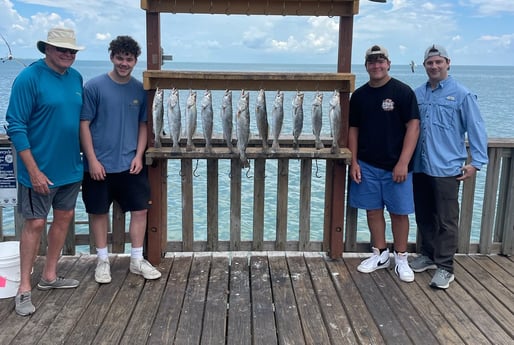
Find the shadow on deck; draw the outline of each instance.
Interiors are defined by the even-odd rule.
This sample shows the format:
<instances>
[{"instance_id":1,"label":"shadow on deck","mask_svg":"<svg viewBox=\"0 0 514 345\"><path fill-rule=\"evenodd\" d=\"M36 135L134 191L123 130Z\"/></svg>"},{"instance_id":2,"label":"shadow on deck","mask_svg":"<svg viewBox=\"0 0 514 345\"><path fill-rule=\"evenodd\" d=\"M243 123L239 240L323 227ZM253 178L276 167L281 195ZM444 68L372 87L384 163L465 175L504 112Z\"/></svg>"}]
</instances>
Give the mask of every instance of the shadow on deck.
<instances>
[{"instance_id":1,"label":"shadow on deck","mask_svg":"<svg viewBox=\"0 0 514 345\"><path fill-rule=\"evenodd\" d=\"M82 281L77 289L45 291L33 290L33 301L38 311L29 318L15 315L13 298L0 300L0 344L238 344L450 344L514 344L514 262L512 258L494 255L460 255L456 257L456 280L447 291L428 288L431 272L417 273L415 283L401 283L390 268L369 274L357 273L356 268L361 259L354 255L335 262L318 253L253 252L249 253L180 253L164 259L159 267L164 276L158 281L144 281L141 277L128 273L129 256L111 256L112 284L100 285L93 280L96 256L61 257L59 273ZM34 285L41 272L43 259L39 257L35 266Z\"/></svg>"}]
</instances>

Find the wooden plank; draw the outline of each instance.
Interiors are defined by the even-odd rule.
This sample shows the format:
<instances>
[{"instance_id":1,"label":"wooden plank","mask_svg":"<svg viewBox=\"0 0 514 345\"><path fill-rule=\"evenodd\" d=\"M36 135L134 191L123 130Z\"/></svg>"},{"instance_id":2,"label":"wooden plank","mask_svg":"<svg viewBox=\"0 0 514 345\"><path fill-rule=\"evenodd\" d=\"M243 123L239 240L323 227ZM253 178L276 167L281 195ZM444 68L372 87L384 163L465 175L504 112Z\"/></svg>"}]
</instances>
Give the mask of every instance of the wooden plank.
<instances>
[{"instance_id":1,"label":"wooden plank","mask_svg":"<svg viewBox=\"0 0 514 345\"><path fill-rule=\"evenodd\" d=\"M175 344L199 344L201 337L201 327L199 327L203 320L208 280L211 263L211 257L203 255L196 255L193 260L183 303L182 308L182 313L179 322L175 340Z\"/></svg>"},{"instance_id":2,"label":"wooden plank","mask_svg":"<svg viewBox=\"0 0 514 345\"><path fill-rule=\"evenodd\" d=\"M355 344L358 343L349 320L348 313L339 297L336 289L337 283L334 279L332 272L328 271L327 262L320 254L304 254L307 267L310 274L313 286L319 305L320 311L328 332L330 344L337 345Z\"/></svg>"},{"instance_id":3,"label":"wooden plank","mask_svg":"<svg viewBox=\"0 0 514 345\"><path fill-rule=\"evenodd\" d=\"M148 345L153 345L172 344L176 334L180 317L182 312L182 306L185 295L188 279L193 257L189 255L187 256L178 256L173 259L169 258L165 258L162 262L172 261L171 269L167 281L155 319L150 332L151 335L148 341Z\"/></svg>"},{"instance_id":4,"label":"wooden plank","mask_svg":"<svg viewBox=\"0 0 514 345\"><path fill-rule=\"evenodd\" d=\"M274 308L269 269L268 260L267 256L260 254L258 255L252 255L250 259L250 269L251 277L250 281L251 287L252 324L253 334L253 345L276 345L278 340L275 319ZM234 345L238 345L236 342Z\"/></svg>"},{"instance_id":5,"label":"wooden plank","mask_svg":"<svg viewBox=\"0 0 514 345\"><path fill-rule=\"evenodd\" d=\"M74 267L74 271L78 273L74 278L80 279L80 284L77 288L72 290L73 294L66 302L62 308L54 316L51 322L43 332L39 330L42 334L38 344L45 345L64 344L69 334L76 325L77 321L80 317L98 291L98 285L94 280L94 269L96 266L96 256L81 256ZM59 262L60 263L67 258L62 257ZM42 309L40 308L34 316Z\"/></svg>"},{"instance_id":6,"label":"wooden plank","mask_svg":"<svg viewBox=\"0 0 514 345\"><path fill-rule=\"evenodd\" d=\"M140 276L136 276L143 285L143 288L139 296L131 300L137 300L137 304L133 308L133 312L130 318L122 338L120 344L146 344L148 338L152 335L150 332L156 316L167 281L167 277L172 261L170 260L163 260L158 268L162 274L161 279L151 280L145 280ZM137 290L136 284L127 284L127 281L124 285L128 285L127 289ZM124 304L132 299L126 298L119 301ZM116 342L105 342L108 344L116 344ZM135 276L133 273L128 276Z\"/></svg>"},{"instance_id":7,"label":"wooden plank","mask_svg":"<svg viewBox=\"0 0 514 345\"><path fill-rule=\"evenodd\" d=\"M222 254L220 255L213 255L209 279L205 311L202 328L203 328L201 340L201 344L220 345L225 345L227 322L227 304L229 291L229 259L227 255Z\"/></svg>"},{"instance_id":8,"label":"wooden plank","mask_svg":"<svg viewBox=\"0 0 514 345\"><path fill-rule=\"evenodd\" d=\"M288 207L288 194L289 160L285 159L281 159L278 161L277 174L277 200L276 223L276 245L275 250L285 250L285 246L287 241L287 229Z\"/></svg>"},{"instance_id":9,"label":"wooden plank","mask_svg":"<svg viewBox=\"0 0 514 345\"><path fill-rule=\"evenodd\" d=\"M248 345L252 344L251 296L250 286L248 257L237 255L232 257L230 272L230 283L229 292L230 290L228 317L227 344L238 345Z\"/></svg>"},{"instance_id":10,"label":"wooden plank","mask_svg":"<svg viewBox=\"0 0 514 345\"><path fill-rule=\"evenodd\" d=\"M194 239L194 218L193 213L194 209L193 188L192 178L193 179L192 159L183 159L181 162L181 173L182 205L182 251L192 251Z\"/></svg>"},{"instance_id":11,"label":"wooden plank","mask_svg":"<svg viewBox=\"0 0 514 345\"><path fill-rule=\"evenodd\" d=\"M292 254L288 254L286 258L291 278L292 285L304 336L306 344L329 344L330 342L327 327L324 322L316 295L316 291L313 286L310 275L307 269L306 263L301 253L296 253Z\"/></svg>"},{"instance_id":12,"label":"wooden plank","mask_svg":"<svg viewBox=\"0 0 514 345\"><path fill-rule=\"evenodd\" d=\"M357 272L357 267L360 262L355 260L344 261L352 278L360 292L365 303L376 324L380 326L380 332L385 339L396 339L396 343L401 344L411 344L413 343L403 328L398 318L403 315L397 315L387 302L385 295L393 292L383 286L376 283L379 277L372 277L375 275L386 275L389 273L384 269L368 274Z\"/></svg>"},{"instance_id":13,"label":"wooden plank","mask_svg":"<svg viewBox=\"0 0 514 345\"><path fill-rule=\"evenodd\" d=\"M22 321L19 316L15 318L6 321L21 321L20 323L23 327L17 332L16 325L12 325L8 322L2 323L1 330L9 330L9 332L0 332L1 334L6 333L11 333L6 335L11 337L17 335L10 342L0 334L0 344L11 344L15 345L36 344L45 333L46 329L53 321L67 303L74 292L74 288L67 290L56 290L43 292L44 296L44 303L36 306L37 312L29 318L25 318ZM70 257L61 264L61 269L65 270L67 277L80 278L83 273L81 270L83 262L79 263L78 257ZM33 296L40 291L34 290L32 296Z\"/></svg>"},{"instance_id":14,"label":"wooden plank","mask_svg":"<svg viewBox=\"0 0 514 345\"><path fill-rule=\"evenodd\" d=\"M274 152L270 150L263 153L262 148L254 147L248 147L246 152L249 159L309 159L332 160L340 160L347 162L351 157L351 152L346 148L341 148L339 153L331 153L330 148L326 148L318 150L312 147L301 147L296 151L286 148L282 148ZM147 149L145 155L146 165L152 164L154 160L165 159L239 159L239 155L224 147L213 147L211 152L207 153L199 147L191 151L187 151L182 147L176 152L172 151L171 147L152 148L152 147Z\"/></svg>"},{"instance_id":15,"label":"wooden plank","mask_svg":"<svg viewBox=\"0 0 514 345\"><path fill-rule=\"evenodd\" d=\"M467 264L465 268L459 264L455 266L455 273L458 277L461 285L486 313L493 319L495 324L499 324L510 337L512 339L514 339L514 321L513 312L514 298L513 294L508 292L505 288L499 288L494 279L489 273L484 271L469 258L459 256L458 263ZM506 297L506 303L511 305L509 309L501 300ZM496 288L492 287L494 283Z\"/></svg>"},{"instance_id":16,"label":"wooden plank","mask_svg":"<svg viewBox=\"0 0 514 345\"><path fill-rule=\"evenodd\" d=\"M208 159L207 163L207 235L208 251L214 251L218 250L218 238L219 234L218 227L218 215L219 193L218 170L218 160L212 159Z\"/></svg>"},{"instance_id":17,"label":"wooden plank","mask_svg":"<svg viewBox=\"0 0 514 345\"><path fill-rule=\"evenodd\" d=\"M451 287L447 290L432 289L428 287L432 277L432 273L427 272L416 274L416 282L422 286L426 287L424 291L427 296L432 303L440 312L444 316L445 320L440 321L445 322L455 330L462 340L462 343L472 345L492 344L490 342L478 328L475 324L463 310L457 306L454 299L450 297L449 292L456 289L459 284L458 280L452 283ZM461 293L465 294L461 287L460 289Z\"/></svg>"},{"instance_id":18,"label":"wooden plank","mask_svg":"<svg viewBox=\"0 0 514 345\"><path fill-rule=\"evenodd\" d=\"M299 212L299 251L309 250L310 240L311 202L312 171L312 160L302 159L301 162L300 185Z\"/></svg>"},{"instance_id":19,"label":"wooden plank","mask_svg":"<svg viewBox=\"0 0 514 345\"><path fill-rule=\"evenodd\" d=\"M493 299L487 291L482 288L480 290L468 289L468 285L477 286L465 271L461 270L461 266L457 265L455 267L457 278L460 284L452 284L451 288L447 291L449 295L455 302L477 326L484 335L494 344L507 344L512 341L513 337L505 331L497 321L504 322L509 322L504 320L502 307ZM512 320L512 315L509 316ZM489 313L495 314L493 316Z\"/></svg>"},{"instance_id":20,"label":"wooden plank","mask_svg":"<svg viewBox=\"0 0 514 345\"><path fill-rule=\"evenodd\" d=\"M81 326L73 329L66 339L67 343L80 345L93 343L95 336L100 329L105 318L106 318L117 295L124 283L128 273L129 257L125 257L117 256L111 262L111 273L112 279L111 283L100 285L96 294L80 315L77 322Z\"/></svg>"},{"instance_id":21,"label":"wooden plank","mask_svg":"<svg viewBox=\"0 0 514 345\"><path fill-rule=\"evenodd\" d=\"M288 270L285 256L281 255L275 256L268 256L272 286L272 293L275 305L275 313L278 335L278 340L279 344L292 344L299 345L306 344L303 335L302 326L291 281L291 277Z\"/></svg>"},{"instance_id":22,"label":"wooden plank","mask_svg":"<svg viewBox=\"0 0 514 345\"><path fill-rule=\"evenodd\" d=\"M504 205L504 211L503 215L504 217L502 243L502 248L501 253L505 255L510 255L514 254L514 215L512 210L514 210L514 179L513 175L514 171L514 158L504 158L504 164L507 165L510 173L506 174L505 189L506 199Z\"/></svg>"},{"instance_id":23,"label":"wooden plank","mask_svg":"<svg viewBox=\"0 0 514 345\"><path fill-rule=\"evenodd\" d=\"M231 160L230 190L230 251L236 251L240 250L241 236L241 196L242 192L241 181L241 163L239 158Z\"/></svg>"},{"instance_id":24,"label":"wooden plank","mask_svg":"<svg viewBox=\"0 0 514 345\"><path fill-rule=\"evenodd\" d=\"M288 73L266 72L238 72L198 71L147 70L143 72L143 85L146 90L153 90L158 88L165 89L170 89L175 88L179 89L216 90L258 90L262 89L287 91L306 90L333 91L337 89L344 93L354 92L355 86L355 75L348 73L306 73L292 72Z\"/></svg>"},{"instance_id":25,"label":"wooden plank","mask_svg":"<svg viewBox=\"0 0 514 345\"><path fill-rule=\"evenodd\" d=\"M512 294L514 294L514 263L506 257L497 255L492 255L488 256L472 256L473 260L486 270L487 272L491 272L495 279ZM514 302L514 301L512 298L508 301L509 305Z\"/></svg>"},{"instance_id":26,"label":"wooden plank","mask_svg":"<svg viewBox=\"0 0 514 345\"><path fill-rule=\"evenodd\" d=\"M352 16L358 13L359 5L358 0L295 0L255 0L251 1L245 0L234 0L226 2L207 0L181 1L171 1L141 0L141 8L149 12L189 13L204 14L249 15L271 15L294 16L310 15L317 16Z\"/></svg>"},{"instance_id":27,"label":"wooden plank","mask_svg":"<svg viewBox=\"0 0 514 345\"><path fill-rule=\"evenodd\" d=\"M425 292L428 288L428 286L422 282L419 282L419 276L424 275L428 277L430 272L416 274L416 281L411 284L406 284L398 280L395 282L405 295L410 304L418 313L423 319L423 321L436 339L438 344L459 344L463 342L457 333L448 322L445 317L445 316L427 296Z\"/></svg>"},{"instance_id":28,"label":"wooden plank","mask_svg":"<svg viewBox=\"0 0 514 345\"><path fill-rule=\"evenodd\" d=\"M251 249L258 251L263 249L264 234L265 198L265 190L266 168L266 159L259 158L254 160L254 183L253 214L253 248Z\"/></svg>"},{"instance_id":29,"label":"wooden plank","mask_svg":"<svg viewBox=\"0 0 514 345\"><path fill-rule=\"evenodd\" d=\"M116 200L112 206L112 236L111 253L125 253L125 246L126 220L125 213L123 213L120 206Z\"/></svg>"},{"instance_id":30,"label":"wooden plank","mask_svg":"<svg viewBox=\"0 0 514 345\"><path fill-rule=\"evenodd\" d=\"M498 150L489 148L488 150L489 162L487 168L487 172L484 190L484 197L482 214L480 238L479 247L480 253L486 254L490 254L491 252L492 229L494 228L494 218L495 210L496 192L498 188L499 181L499 173L501 158Z\"/></svg>"},{"instance_id":31,"label":"wooden plank","mask_svg":"<svg viewBox=\"0 0 514 345\"><path fill-rule=\"evenodd\" d=\"M476 174L470 179L468 179L463 182L462 193L460 204L460 212L458 232L457 234L458 238L458 244L457 251L460 253L468 253L469 249L471 234L472 221L473 217L474 201L476 182Z\"/></svg>"},{"instance_id":32,"label":"wooden plank","mask_svg":"<svg viewBox=\"0 0 514 345\"><path fill-rule=\"evenodd\" d=\"M419 287L415 284L407 283L400 281L393 270L389 269L374 271L371 275L377 286L382 289L384 298L391 309L393 314L398 316L398 320L401 326L413 344L419 345L423 344L428 345L436 344L437 340L434 336L425 322L414 306L417 302L411 303L402 290L398 288L397 284L404 286L408 285L405 289L411 288L419 293Z\"/></svg>"},{"instance_id":33,"label":"wooden plank","mask_svg":"<svg viewBox=\"0 0 514 345\"><path fill-rule=\"evenodd\" d=\"M136 306L140 305L139 296L144 286L145 282L143 277L133 274L128 274L119 289L113 297L110 308L103 319L96 320L101 326L97 331L92 344L119 344L122 337L126 337L127 332L132 333L128 322L133 322L131 317L138 317L135 311ZM144 325L138 325L138 332ZM142 343L135 340L134 338L134 343ZM122 263L127 264L126 260Z\"/></svg>"}]
</instances>

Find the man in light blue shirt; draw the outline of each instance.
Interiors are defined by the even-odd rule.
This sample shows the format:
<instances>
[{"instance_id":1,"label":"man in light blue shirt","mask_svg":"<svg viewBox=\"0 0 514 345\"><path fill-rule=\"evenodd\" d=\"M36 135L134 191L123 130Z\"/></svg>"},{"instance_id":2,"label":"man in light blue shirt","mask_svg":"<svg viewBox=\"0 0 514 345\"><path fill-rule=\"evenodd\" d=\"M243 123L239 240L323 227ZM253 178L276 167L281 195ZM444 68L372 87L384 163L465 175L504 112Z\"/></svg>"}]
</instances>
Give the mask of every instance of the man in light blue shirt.
<instances>
[{"instance_id":1,"label":"man in light blue shirt","mask_svg":"<svg viewBox=\"0 0 514 345\"><path fill-rule=\"evenodd\" d=\"M477 102L477 97L448 74L450 67L450 58L445 48L435 44L426 49L423 63L429 80L415 90L420 111L420 135L414 157L414 169L413 182L416 222L422 238L421 254L409 264L414 272L422 272L428 269L437 269L430 284L434 288L446 289L454 279L453 258L457 248L459 212L458 198L460 181L470 178L488 162L487 151L487 137L484 123ZM469 144L471 159L467 163L466 134Z\"/></svg>"}]
</instances>

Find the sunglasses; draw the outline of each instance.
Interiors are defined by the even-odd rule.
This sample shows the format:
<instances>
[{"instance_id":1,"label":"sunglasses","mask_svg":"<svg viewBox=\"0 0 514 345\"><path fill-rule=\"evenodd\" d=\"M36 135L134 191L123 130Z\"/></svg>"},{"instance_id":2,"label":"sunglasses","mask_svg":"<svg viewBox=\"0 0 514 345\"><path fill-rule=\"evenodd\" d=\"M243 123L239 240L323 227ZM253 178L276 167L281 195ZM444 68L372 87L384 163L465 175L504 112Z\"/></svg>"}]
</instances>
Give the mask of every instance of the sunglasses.
<instances>
[{"instance_id":1,"label":"sunglasses","mask_svg":"<svg viewBox=\"0 0 514 345\"><path fill-rule=\"evenodd\" d=\"M69 49L70 48L55 47L56 51L61 52L59 53L64 53L68 52L73 55L75 55L78 51L79 50Z\"/></svg>"}]
</instances>

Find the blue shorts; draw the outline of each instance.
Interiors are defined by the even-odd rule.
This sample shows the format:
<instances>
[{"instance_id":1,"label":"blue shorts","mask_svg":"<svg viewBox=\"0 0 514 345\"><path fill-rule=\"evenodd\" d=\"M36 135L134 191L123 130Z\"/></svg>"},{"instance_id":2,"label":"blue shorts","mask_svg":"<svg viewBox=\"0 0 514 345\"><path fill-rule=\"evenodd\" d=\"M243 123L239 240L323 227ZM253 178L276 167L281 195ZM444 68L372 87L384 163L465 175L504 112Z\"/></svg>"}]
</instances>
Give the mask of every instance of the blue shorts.
<instances>
[{"instance_id":1,"label":"blue shorts","mask_svg":"<svg viewBox=\"0 0 514 345\"><path fill-rule=\"evenodd\" d=\"M392 176L392 172L375 167L359 160L361 171L361 183L357 184L352 180L350 184L349 197L349 203L351 207L369 210L375 210L387 208L388 212L399 215L406 215L414 213L413 188L412 179L412 172L409 172L405 181L401 183L394 182Z\"/></svg>"},{"instance_id":2,"label":"blue shorts","mask_svg":"<svg viewBox=\"0 0 514 345\"><path fill-rule=\"evenodd\" d=\"M120 173L108 173L104 181L97 181L92 179L89 172L84 172L84 176L82 184L82 197L87 213L94 214L107 214L113 201L117 201L123 212L136 211L140 211L149 208L150 192L150 188L146 165L138 175L130 174L128 170Z\"/></svg>"}]
</instances>

